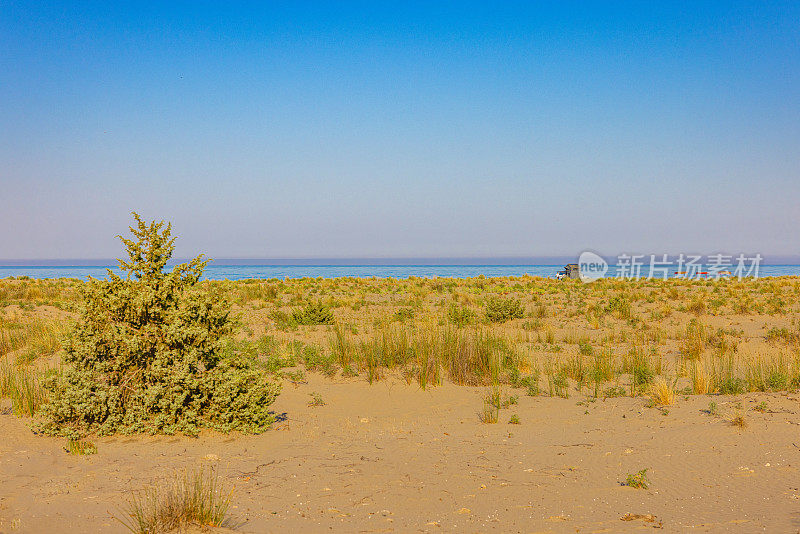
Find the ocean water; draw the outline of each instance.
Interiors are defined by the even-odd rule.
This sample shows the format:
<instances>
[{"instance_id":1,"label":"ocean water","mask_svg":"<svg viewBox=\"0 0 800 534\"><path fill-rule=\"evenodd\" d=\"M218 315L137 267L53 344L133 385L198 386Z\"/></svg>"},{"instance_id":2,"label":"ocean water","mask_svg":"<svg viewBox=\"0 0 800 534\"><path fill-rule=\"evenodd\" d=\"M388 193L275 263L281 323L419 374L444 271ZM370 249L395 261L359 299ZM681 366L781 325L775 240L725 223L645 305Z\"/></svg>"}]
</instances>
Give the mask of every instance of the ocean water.
<instances>
[{"instance_id":1,"label":"ocean water","mask_svg":"<svg viewBox=\"0 0 800 534\"><path fill-rule=\"evenodd\" d=\"M311 278L367 277L392 278L425 277L466 278L482 275L489 277L514 276L528 275L549 278L553 278L564 265L298 265L218 265L210 264L205 271L205 279L216 280ZM115 266L106 265L90 266L26 266L0 266L0 278L24 276L38 279L61 278L76 278L84 280L88 277L105 278L109 268L120 275L119 269ZM758 273L758 277L791 276L800 276L800 265L761 265ZM606 277L616 277L616 268L612 264ZM647 268L642 268L642 276L647 276ZM668 276L672 277L675 269L671 269ZM664 277L658 273L657 278Z\"/></svg>"}]
</instances>

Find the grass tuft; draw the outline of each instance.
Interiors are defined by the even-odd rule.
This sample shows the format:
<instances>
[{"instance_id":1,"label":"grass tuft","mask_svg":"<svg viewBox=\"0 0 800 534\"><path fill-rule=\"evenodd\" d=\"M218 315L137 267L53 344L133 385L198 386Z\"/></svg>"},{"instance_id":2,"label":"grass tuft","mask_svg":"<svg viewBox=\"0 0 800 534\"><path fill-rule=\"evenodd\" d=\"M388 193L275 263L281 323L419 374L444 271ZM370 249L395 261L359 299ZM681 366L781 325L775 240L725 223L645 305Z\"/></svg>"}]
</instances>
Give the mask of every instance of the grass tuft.
<instances>
[{"instance_id":1,"label":"grass tuft","mask_svg":"<svg viewBox=\"0 0 800 534\"><path fill-rule=\"evenodd\" d=\"M194 525L201 527L232 527L232 519L228 514L232 493L219 479L214 469L202 467L194 470L175 475L174 479L162 485L153 485L141 491L132 493L123 509L124 517L118 519L132 532L139 534L152 534L172 531Z\"/></svg>"},{"instance_id":2,"label":"grass tuft","mask_svg":"<svg viewBox=\"0 0 800 534\"><path fill-rule=\"evenodd\" d=\"M667 406L674 404L674 391L670 384L662 377L658 377L650 386L650 396L654 404L658 405Z\"/></svg>"}]
</instances>

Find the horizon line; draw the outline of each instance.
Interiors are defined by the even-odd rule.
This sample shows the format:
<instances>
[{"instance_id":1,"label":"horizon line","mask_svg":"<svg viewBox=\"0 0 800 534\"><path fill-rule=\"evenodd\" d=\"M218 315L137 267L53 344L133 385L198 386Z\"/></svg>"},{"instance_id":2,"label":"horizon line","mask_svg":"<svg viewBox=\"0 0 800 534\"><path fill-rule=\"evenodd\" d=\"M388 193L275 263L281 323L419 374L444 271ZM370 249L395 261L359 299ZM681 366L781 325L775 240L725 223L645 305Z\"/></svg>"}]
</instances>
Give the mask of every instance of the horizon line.
<instances>
[{"instance_id":1,"label":"horizon line","mask_svg":"<svg viewBox=\"0 0 800 534\"><path fill-rule=\"evenodd\" d=\"M211 264L222 266L396 266L433 266L442 265L465 266L504 265L557 265L577 262L577 255L528 256L462 256L440 257L429 256L409 257L318 257L290 258L242 257L211 258ZM115 258L19 258L0 259L0 267L115 267L119 261ZM800 265L800 255L768 255L762 255L762 263L770 265ZM169 266L191 260L190 256L170 259ZM600 255L612 265L617 257Z\"/></svg>"}]
</instances>

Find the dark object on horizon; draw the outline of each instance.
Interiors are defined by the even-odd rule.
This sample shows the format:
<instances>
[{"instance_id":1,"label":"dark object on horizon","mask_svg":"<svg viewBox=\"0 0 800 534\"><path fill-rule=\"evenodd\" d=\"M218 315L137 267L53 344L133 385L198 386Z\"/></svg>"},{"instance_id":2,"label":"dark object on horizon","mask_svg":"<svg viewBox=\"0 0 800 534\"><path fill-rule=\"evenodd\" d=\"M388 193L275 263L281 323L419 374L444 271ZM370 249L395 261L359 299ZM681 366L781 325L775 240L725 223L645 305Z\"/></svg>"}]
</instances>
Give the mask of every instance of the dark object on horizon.
<instances>
[{"instance_id":1,"label":"dark object on horizon","mask_svg":"<svg viewBox=\"0 0 800 534\"><path fill-rule=\"evenodd\" d=\"M580 279L580 269L577 263L567 264L562 271L557 272L557 277L559 280L568 279Z\"/></svg>"}]
</instances>

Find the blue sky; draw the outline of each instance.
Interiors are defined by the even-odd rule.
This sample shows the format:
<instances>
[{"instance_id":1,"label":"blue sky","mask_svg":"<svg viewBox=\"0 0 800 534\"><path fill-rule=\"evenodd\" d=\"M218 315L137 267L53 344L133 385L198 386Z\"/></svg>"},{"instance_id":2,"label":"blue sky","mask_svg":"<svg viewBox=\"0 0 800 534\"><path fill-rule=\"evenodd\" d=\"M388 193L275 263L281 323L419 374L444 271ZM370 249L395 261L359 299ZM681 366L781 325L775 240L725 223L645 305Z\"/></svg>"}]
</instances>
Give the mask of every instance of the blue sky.
<instances>
[{"instance_id":1,"label":"blue sky","mask_svg":"<svg viewBox=\"0 0 800 534\"><path fill-rule=\"evenodd\" d=\"M5 3L0 8L0 258L114 257L122 250L114 235L125 231L132 211L174 222L180 256L204 252L216 257L552 256L577 254L587 248L603 253L758 252L766 254L799 254L796 237L800 216L800 4L716 2L616 3L314 3L171 2L159 3Z\"/></svg>"}]
</instances>

